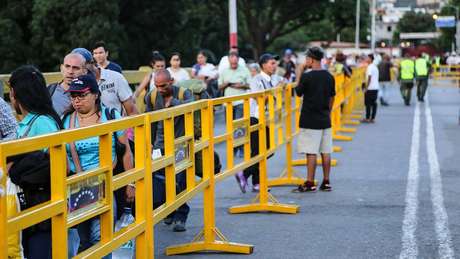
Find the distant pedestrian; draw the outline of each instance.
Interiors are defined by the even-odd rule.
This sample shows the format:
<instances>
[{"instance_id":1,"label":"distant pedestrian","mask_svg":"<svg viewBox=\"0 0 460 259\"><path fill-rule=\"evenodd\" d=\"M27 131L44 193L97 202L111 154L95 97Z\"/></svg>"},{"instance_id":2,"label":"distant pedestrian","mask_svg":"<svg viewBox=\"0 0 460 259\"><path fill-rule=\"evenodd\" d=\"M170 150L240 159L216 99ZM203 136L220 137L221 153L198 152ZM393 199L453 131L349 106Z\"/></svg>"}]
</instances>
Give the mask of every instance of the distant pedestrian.
<instances>
[{"instance_id":1,"label":"distant pedestrian","mask_svg":"<svg viewBox=\"0 0 460 259\"><path fill-rule=\"evenodd\" d=\"M102 68L111 70L120 73L122 73L122 69L120 65L112 61L108 61L109 51L106 45L103 41L99 41L98 43L97 41L93 47L93 56L98 66Z\"/></svg>"},{"instance_id":2,"label":"distant pedestrian","mask_svg":"<svg viewBox=\"0 0 460 259\"><path fill-rule=\"evenodd\" d=\"M230 67L229 56L230 55L227 55L222 57L218 65L218 71L219 75L222 74L222 73L225 69ZM239 55L238 47L236 46L231 46L229 53L234 52L238 53L238 65L246 67L246 61L241 57Z\"/></svg>"},{"instance_id":3,"label":"distant pedestrian","mask_svg":"<svg viewBox=\"0 0 460 259\"><path fill-rule=\"evenodd\" d=\"M218 80L219 90L224 92L224 96L231 96L244 94L250 89L249 84L250 79L250 75L249 71L246 66L240 66L238 62L239 57L237 52L230 52L228 58L230 63L230 67L224 69L220 75ZM242 100L232 102L233 110L233 118L234 120L243 118L244 105ZM244 155L243 146L239 146L234 149L235 156L242 158ZM241 129L237 129L236 133L242 134Z\"/></svg>"},{"instance_id":4,"label":"distant pedestrian","mask_svg":"<svg viewBox=\"0 0 460 259\"><path fill-rule=\"evenodd\" d=\"M214 98L219 96L217 79L218 77L218 71L213 64L207 62L207 54L203 51L199 51L197 55L197 62L192 68L192 77L204 81L207 86L208 95Z\"/></svg>"},{"instance_id":5,"label":"distant pedestrian","mask_svg":"<svg viewBox=\"0 0 460 259\"><path fill-rule=\"evenodd\" d=\"M367 56L367 61L368 65L366 71L366 75L367 83L365 87L365 97L366 117L361 122L368 123L374 123L377 112L377 101L379 89L379 71L377 67L374 62L374 57L372 53Z\"/></svg>"},{"instance_id":6,"label":"distant pedestrian","mask_svg":"<svg viewBox=\"0 0 460 259\"><path fill-rule=\"evenodd\" d=\"M174 80L175 85L179 82L190 79L190 76L188 72L183 68L181 68L181 57L180 53L176 52L171 55L170 62L170 67L167 68Z\"/></svg>"},{"instance_id":7,"label":"distant pedestrian","mask_svg":"<svg viewBox=\"0 0 460 259\"><path fill-rule=\"evenodd\" d=\"M408 53L406 53L404 58L400 63L400 89L405 105L408 106L410 105L411 96L411 92L414 85L415 69L415 64L413 60Z\"/></svg>"},{"instance_id":8,"label":"distant pedestrian","mask_svg":"<svg viewBox=\"0 0 460 259\"><path fill-rule=\"evenodd\" d=\"M379 72L379 77L380 89L379 93L380 99L380 104L384 106L388 106L388 90L392 84L391 79L391 70L393 66L391 62L390 57L389 55L385 54L382 61L378 66Z\"/></svg>"},{"instance_id":9,"label":"distant pedestrian","mask_svg":"<svg viewBox=\"0 0 460 259\"><path fill-rule=\"evenodd\" d=\"M134 93L134 97L136 101L136 106L141 113L145 112L146 107L145 106L145 97L151 90L155 89L154 78L156 71L166 68L164 55L157 51L153 51L151 58L150 65L152 69L152 72L147 74L137 88Z\"/></svg>"},{"instance_id":10,"label":"distant pedestrian","mask_svg":"<svg viewBox=\"0 0 460 259\"><path fill-rule=\"evenodd\" d=\"M429 64L426 58L425 59L421 53L418 58L415 61L415 70L417 89L417 95L418 101L423 102L424 102L424 97L428 86L429 68Z\"/></svg>"},{"instance_id":11,"label":"distant pedestrian","mask_svg":"<svg viewBox=\"0 0 460 259\"><path fill-rule=\"evenodd\" d=\"M306 54L305 66L311 69L310 71L302 74L299 84L295 89L297 96L303 97L300 119L299 121L300 131L297 141L298 152L305 155L307 160L307 178L306 182L298 186L295 192L312 192L317 190L315 183L315 177L317 154L321 154L323 171L323 181L320 187L321 191L331 191L330 178L331 157L332 149L331 111L333 106L335 93L335 78L326 70L322 69L321 63L324 53L322 49L318 47L311 47Z\"/></svg>"}]
</instances>

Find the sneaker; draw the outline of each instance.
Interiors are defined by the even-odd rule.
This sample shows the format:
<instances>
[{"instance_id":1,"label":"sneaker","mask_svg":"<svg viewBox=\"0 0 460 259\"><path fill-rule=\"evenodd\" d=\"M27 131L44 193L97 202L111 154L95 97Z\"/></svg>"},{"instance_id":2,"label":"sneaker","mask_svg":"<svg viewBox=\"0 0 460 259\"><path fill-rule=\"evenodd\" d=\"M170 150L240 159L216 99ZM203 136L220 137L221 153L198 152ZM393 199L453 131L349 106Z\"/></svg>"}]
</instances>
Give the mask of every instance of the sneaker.
<instances>
[{"instance_id":1,"label":"sneaker","mask_svg":"<svg viewBox=\"0 0 460 259\"><path fill-rule=\"evenodd\" d=\"M171 225L173 223L173 219L168 217L169 218L166 218L163 220L164 224L169 225Z\"/></svg>"},{"instance_id":2,"label":"sneaker","mask_svg":"<svg viewBox=\"0 0 460 259\"><path fill-rule=\"evenodd\" d=\"M375 121L376 120L372 119L368 122L373 123L375 123Z\"/></svg>"},{"instance_id":3,"label":"sneaker","mask_svg":"<svg viewBox=\"0 0 460 259\"><path fill-rule=\"evenodd\" d=\"M245 177L244 176L243 172L238 172L235 176L237 182L240 189L242 193L246 193L247 181Z\"/></svg>"},{"instance_id":4,"label":"sneaker","mask_svg":"<svg viewBox=\"0 0 460 259\"><path fill-rule=\"evenodd\" d=\"M371 121L368 119L361 119L360 122L363 123L368 123Z\"/></svg>"},{"instance_id":5,"label":"sneaker","mask_svg":"<svg viewBox=\"0 0 460 259\"><path fill-rule=\"evenodd\" d=\"M329 182L330 181L323 181L320 187L320 190L323 191L332 191L332 188Z\"/></svg>"},{"instance_id":6,"label":"sneaker","mask_svg":"<svg viewBox=\"0 0 460 259\"><path fill-rule=\"evenodd\" d=\"M255 184L252 189L252 192L259 192L260 190L260 185L259 184Z\"/></svg>"},{"instance_id":7,"label":"sneaker","mask_svg":"<svg viewBox=\"0 0 460 259\"><path fill-rule=\"evenodd\" d=\"M185 222L186 221L174 221L173 227L173 231L176 232L182 232L186 231Z\"/></svg>"}]
</instances>

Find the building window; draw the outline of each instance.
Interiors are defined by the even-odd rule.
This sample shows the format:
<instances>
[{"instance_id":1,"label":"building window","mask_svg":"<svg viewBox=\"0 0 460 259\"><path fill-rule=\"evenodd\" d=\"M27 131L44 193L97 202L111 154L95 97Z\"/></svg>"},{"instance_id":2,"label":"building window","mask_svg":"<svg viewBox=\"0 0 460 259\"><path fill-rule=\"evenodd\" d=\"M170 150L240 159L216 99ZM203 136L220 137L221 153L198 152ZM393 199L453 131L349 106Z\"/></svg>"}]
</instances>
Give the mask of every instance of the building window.
<instances>
[{"instance_id":1,"label":"building window","mask_svg":"<svg viewBox=\"0 0 460 259\"><path fill-rule=\"evenodd\" d=\"M387 31L390 32L392 31L392 27L391 26L387 26Z\"/></svg>"}]
</instances>

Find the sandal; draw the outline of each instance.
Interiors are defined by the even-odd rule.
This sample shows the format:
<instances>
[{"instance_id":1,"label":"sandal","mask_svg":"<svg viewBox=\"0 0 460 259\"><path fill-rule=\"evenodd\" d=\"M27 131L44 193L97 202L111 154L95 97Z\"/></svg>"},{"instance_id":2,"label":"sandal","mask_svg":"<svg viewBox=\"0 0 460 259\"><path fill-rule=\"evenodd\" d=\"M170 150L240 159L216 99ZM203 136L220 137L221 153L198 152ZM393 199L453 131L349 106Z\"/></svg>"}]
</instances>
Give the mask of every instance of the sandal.
<instances>
[{"instance_id":1,"label":"sandal","mask_svg":"<svg viewBox=\"0 0 460 259\"><path fill-rule=\"evenodd\" d=\"M300 185L295 189L292 190L292 192L296 193L311 192L315 192L317 189L314 183L306 181L306 182Z\"/></svg>"}]
</instances>

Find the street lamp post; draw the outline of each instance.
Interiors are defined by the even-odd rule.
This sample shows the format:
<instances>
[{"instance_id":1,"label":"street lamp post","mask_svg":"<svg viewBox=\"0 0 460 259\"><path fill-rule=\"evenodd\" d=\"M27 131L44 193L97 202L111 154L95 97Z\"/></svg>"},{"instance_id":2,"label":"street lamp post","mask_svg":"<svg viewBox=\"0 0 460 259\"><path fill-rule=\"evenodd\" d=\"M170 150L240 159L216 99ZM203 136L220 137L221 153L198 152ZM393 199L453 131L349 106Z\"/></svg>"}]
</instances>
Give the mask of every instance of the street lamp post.
<instances>
[{"instance_id":1,"label":"street lamp post","mask_svg":"<svg viewBox=\"0 0 460 259\"><path fill-rule=\"evenodd\" d=\"M355 49L359 49L359 45L360 39L359 41L360 31L360 0L357 0L356 9L356 18L355 35Z\"/></svg>"}]
</instances>

